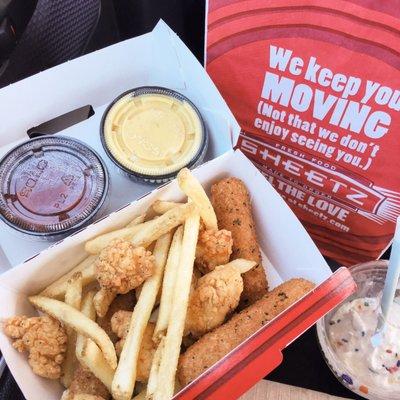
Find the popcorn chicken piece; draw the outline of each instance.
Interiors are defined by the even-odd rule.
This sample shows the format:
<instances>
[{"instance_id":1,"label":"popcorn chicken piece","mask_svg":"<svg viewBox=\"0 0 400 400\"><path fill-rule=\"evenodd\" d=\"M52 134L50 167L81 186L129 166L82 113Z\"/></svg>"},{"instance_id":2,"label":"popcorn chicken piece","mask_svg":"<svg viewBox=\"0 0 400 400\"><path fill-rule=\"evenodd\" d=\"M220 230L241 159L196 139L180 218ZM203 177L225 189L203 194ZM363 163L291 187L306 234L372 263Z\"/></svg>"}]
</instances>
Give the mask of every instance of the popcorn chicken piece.
<instances>
[{"instance_id":1,"label":"popcorn chicken piece","mask_svg":"<svg viewBox=\"0 0 400 400\"><path fill-rule=\"evenodd\" d=\"M222 265L217 267L211 272L198 279L195 283L191 293L187 315L185 331L190 333L195 337L199 337L222 324L228 314L235 310L239 303L240 297L243 290L243 280L238 269L228 264L229 265Z\"/></svg>"},{"instance_id":2,"label":"popcorn chicken piece","mask_svg":"<svg viewBox=\"0 0 400 400\"><path fill-rule=\"evenodd\" d=\"M114 344L120 339L112 330L111 325L111 321L112 317L116 312L121 310L128 311L132 311L135 305L136 301L135 291L131 291L125 294L118 295L111 304L106 315L100 318L97 318L97 322L102 329L104 329Z\"/></svg>"},{"instance_id":3,"label":"popcorn chicken piece","mask_svg":"<svg viewBox=\"0 0 400 400\"><path fill-rule=\"evenodd\" d=\"M155 326L155 324L149 322L145 330L139 354L136 380L140 382L147 382L150 372L153 357L157 347L152 338ZM121 340L115 344L117 355L121 353L124 342L129 330L129 326L132 314L132 312L126 311L118 311L113 316L111 320L111 329Z\"/></svg>"},{"instance_id":4,"label":"popcorn chicken piece","mask_svg":"<svg viewBox=\"0 0 400 400\"><path fill-rule=\"evenodd\" d=\"M98 400L107 400L110 398L110 394L107 389L105 385L98 379L88 370L81 365L75 371L73 379L69 388L68 397L74 400L81 395L86 394L84 395L94 396L98 397Z\"/></svg>"},{"instance_id":5,"label":"popcorn chicken piece","mask_svg":"<svg viewBox=\"0 0 400 400\"><path fill-rule=\"evenodd\" d=\"M155 261L151 252L142 247L135 248L129 240L120 239L116 239L102 250L95 264L95 269L96 277L101 287L94 299L94 303L97 315L101 318L105 316L110 305L118 294L125 294L138 287L148 278L152 275L155 267Z\"/></svg>"},{"instance_id":6,"label":"popcorn chicken piece","mask_svg":"<svg viewBox=\"0 0 400 400\"><path fill-rule=\"evenodd\" d=\"M4 323L4 333L14 340L13 345L20 353L25 351L29 352L28 361L34 373L42 377L50 379L59 379L61 374L61 366L63 362L67 346L67 336L65 330L57 320L46 315L41 317L35 317L29 318L25 316L19 316L7 319Z\"/></svg>"},{"instance_id":7,"label":"popcorn chicken piece","mask_svg":"<svg viewBox=\"0 0 400 400\"><path fill-rule=\"evenodd\" d=\"M196 250L196 267L203 273L207 273L213 270L216 266L228 263L232 252L233 241L231 232L225 229L219 230L207 229L209 230L201 230L199 234L198 242Z\"/></svg>"}]
</instances>

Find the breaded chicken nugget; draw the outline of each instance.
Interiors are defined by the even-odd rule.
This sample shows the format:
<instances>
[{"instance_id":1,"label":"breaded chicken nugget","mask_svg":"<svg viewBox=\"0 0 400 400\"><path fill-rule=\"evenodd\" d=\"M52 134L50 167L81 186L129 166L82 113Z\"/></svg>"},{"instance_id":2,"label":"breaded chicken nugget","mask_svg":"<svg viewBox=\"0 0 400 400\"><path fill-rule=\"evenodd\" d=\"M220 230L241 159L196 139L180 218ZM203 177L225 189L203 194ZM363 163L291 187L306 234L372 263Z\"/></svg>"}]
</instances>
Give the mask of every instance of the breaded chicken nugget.
<instances>
[{"instance_id":1,"label":"breaded chicken nugget","mask_svg":"<svg viewBox=\"0 0 400 400\"><path fill-rule=\"evenodd\" d=\"M101 252L95 264L96 277L101 287L119 294L124 294L139 286L149 277L153 274L154 268L154 256L143 247L134 247L128 240L116 239L105 248Z\"/></svg>"},{"instance_id":2,"label":"breaded chicken nugget","mask_svg":"<svg viewBox=\"0 0 400 400\"><path fill-rule=\"evenodd\" d=\"M239 313L233 316L230 320L213 331L205 335L190 347L186 351L180 358L178 369L178 377L181 384L185 386L222 358L260 328L287 308L312 289L316 285L304 279L293 279L282 284L267 294L262 298Z\"/></svg>"},{"instance_id":3,"label":"breaded chicken nugget","mask_svg":"<svg viewBox=\"0 0 400 400\"><path fill-rule=\"evenodd\" d=\"M154 323L149 322L146 327L142 341L138 360L136 381L147 382L150 372L152 362L157 346L152 339L154 331L155 325ZM132 315L132 312L126 311L118 311L113 316L111 320L111 326L112 330L120 339L115 345L117 354L121 353L125 340L129 330L129 326Z\"/></svg>"},{"instance_id":4,"label":"breaded chicken nugget","mask_svg":"<svg viewBox=\"0 0 400 400\"><path fill-rule=\"evenodd\" d=\"M103 317L98 317L97 322L103 330L104 329L114 344L119 340L119 337L112 331L111 326L111 318L116 312L121 310L126 311L132 311L136 303L135 291L131 291L125 294L118 295L111 304L106 315Z\"/></svg>"},{"instance_id":5,"label":"breaded chicken nugget","mask_svg":"<svg viewBox=\"0 0 400 400\"><path fill-rule=\"evenodd\" d=\"M226 230L216 230L210 229L206 230L202 229L199 234L196 252L195 266L204 274L214 270L216 266L223 265L228 263L232 252L233 241L231 232Z\"/></svg>"},{"instance_id":6,"label":"breaded chicken nugget","mask_svg":"<svg viewBox=\"0 0 400 400\"><path fill-rule=\"evenodd\" d=\"M65 358L65 354L67 346L67 337L65 329L57 320L47 315L39 317L34 317L18 316L7 319L4 322L3 329L5 334L14 340L13 345L19 352L28 351L28 361L34 373L42 377L50 379L59 379L62 371L62 364Z\"/></svg>"},{"instance_id":7,"label":"breaded chicken nugget","mask_svg":"<svg viewBox=\"0 0 400 400\"><path fill-rule=\"evenodd\" d=\"M212 271L197 280L193 279L194 282L190 296L185 329L186 333L190 332L195 337L199 337L215 328L223 323L227 315L233 311L238 306L241 294L243 290L243 281L239 270L230 264L218 266Z\"/></svg>"},{"instance_id":8,"label":"breaded chicken nugget","mask_svg":"<svg viewBox=\"0 0 400 400\"><path fill-rule=\"evenodd\" d=\"M250 198L247 188L242 181L236 178L226 178L214 184L211 189L212 203L217 216L219 229L226 229L232 233L233 243L233 250L231 259L243 258L249 260L257 262L257 264L254 268L243 275L244 285L244 289L241 298L241 306L246 306L253 303L267 293L268 285L264 269L262 265L261 255L256 235L255 226L252 213Z\"/></svg>"},{"instance_id":9,"label":"breaded chicken nugget","mask_svg":"<svg viewBox=\"0 0 400 400\"><path fill-rule=\"evenodd\" d=\"M104 399L109 399L110 395L105 385L90 372L80 365L75 371L73 379L69 388L69 397L73 399L75 395L82 394L97 396Z\"/></svg>"}]
</instances>

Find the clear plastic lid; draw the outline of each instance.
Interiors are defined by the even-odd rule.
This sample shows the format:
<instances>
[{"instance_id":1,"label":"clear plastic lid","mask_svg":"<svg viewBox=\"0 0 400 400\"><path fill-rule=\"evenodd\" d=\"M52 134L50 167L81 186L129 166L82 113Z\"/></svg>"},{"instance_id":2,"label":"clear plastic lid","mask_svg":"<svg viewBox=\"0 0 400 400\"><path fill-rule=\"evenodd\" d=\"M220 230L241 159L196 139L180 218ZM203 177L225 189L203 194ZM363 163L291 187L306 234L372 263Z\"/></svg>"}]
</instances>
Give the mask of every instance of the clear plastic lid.
<instances>
[{"instance_id":1,"label":"clear plastic lid","mask_svg":"<svg viewBox=\"0 0 400 400\"><path fill-rule=\"evenodd\" d=\"M82 142L62 136L45 136L25 142L8 152L0 162L0 211L2 219L10 226L24 233L39 236L47 236L66 233L83 225L97 212L104 202L108 191L108 175L105 165L97 154Z\"/></svg>"},{"instance_id":2,"label":"clear plastic lid","mask_svg":"<svg viewBox=\"0 0 400 400\"><path fill-rule=\"evenodd\" d=\"M101 125L101 137L105 150L115 164L131 177L142 181L158 183L166 181L175 177L178 171L185 166L191 168L197 166L204 158L208 143L208 137L201 114L192 102L180 93L161 87L140 87L124 93L115 99L105 111Z\"/></svg>"}]
</instances>

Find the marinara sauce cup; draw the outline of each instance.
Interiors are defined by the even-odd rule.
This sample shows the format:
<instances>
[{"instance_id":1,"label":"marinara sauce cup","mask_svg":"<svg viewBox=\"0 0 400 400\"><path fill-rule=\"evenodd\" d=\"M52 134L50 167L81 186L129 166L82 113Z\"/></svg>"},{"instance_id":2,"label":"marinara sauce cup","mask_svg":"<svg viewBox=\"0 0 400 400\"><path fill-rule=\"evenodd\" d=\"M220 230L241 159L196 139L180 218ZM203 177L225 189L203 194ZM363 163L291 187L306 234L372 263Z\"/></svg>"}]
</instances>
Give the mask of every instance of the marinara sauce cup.
<instances>
[{"instance_id":1,"label":"marinara sauce cup","mask_svg":"<svg viewBox=\"0 0 400 400\"><path fill-rule=\"evenodd\" d=\"M108 193L109 183L108 173L104 163L96 152L80 141L62 136L45 136L22 143L8 152L0 162L0 210L1 218L8 226L21 233L37 239L48 240L60 239L91 222L103 208Z\"/></svg>"}]
</instances>

